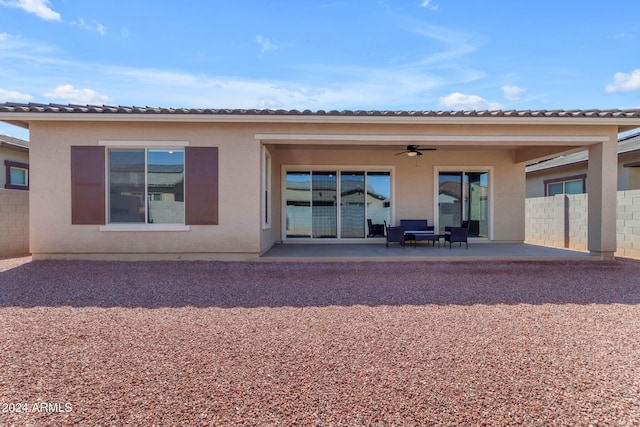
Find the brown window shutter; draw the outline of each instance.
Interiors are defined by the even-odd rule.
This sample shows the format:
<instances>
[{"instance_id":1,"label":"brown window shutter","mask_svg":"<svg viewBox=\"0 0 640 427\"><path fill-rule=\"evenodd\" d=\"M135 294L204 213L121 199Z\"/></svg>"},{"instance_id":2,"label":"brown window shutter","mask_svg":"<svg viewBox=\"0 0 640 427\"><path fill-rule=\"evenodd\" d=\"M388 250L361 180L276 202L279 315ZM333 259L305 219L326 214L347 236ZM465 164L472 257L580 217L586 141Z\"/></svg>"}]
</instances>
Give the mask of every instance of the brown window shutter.
<instances>
[{"instance_id":1,"label":"brown window shutter","mask_svg":"<svg viewBox=\"0 0 640 427\"><path fill-rule=\"evenodd\" d=\"M185 147L185 208L186 214L185 225L218 225L218 147Z\"/></svg>"},{"instance_id":2,"label":"brown window shutter","mask_svg":"<svg viewBox=\"0 0 640 427\"><path fill-rule=\"evenodd\" d=\"M71 146L71 192L72 214L72 224L96 224L101 225L105 224L105 148L101 146Z\"/></svg>"}]
</instances>

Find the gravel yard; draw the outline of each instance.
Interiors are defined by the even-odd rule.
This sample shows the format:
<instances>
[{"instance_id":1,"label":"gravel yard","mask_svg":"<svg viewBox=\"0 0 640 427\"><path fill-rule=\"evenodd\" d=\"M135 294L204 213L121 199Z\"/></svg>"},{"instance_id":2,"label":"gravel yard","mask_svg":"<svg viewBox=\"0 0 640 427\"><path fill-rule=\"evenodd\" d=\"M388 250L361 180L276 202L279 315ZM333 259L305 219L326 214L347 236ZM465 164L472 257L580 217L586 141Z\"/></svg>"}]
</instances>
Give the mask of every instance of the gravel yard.
<instances>
[{"instance_id":1,"label":"gravel yard","mask_svg":"<svg viewBox=\"0 0 640 427\"><path fill-rule=\"evenodd\" d=\"M33 426L103 426L316 425L320 426L467 425L592 425L613 426L640 425L640 261L620 259L612 262L468 262L320 263L118 262L32 261L28 258L0 259L0 425Z\"/></svg>"}]
</instances>

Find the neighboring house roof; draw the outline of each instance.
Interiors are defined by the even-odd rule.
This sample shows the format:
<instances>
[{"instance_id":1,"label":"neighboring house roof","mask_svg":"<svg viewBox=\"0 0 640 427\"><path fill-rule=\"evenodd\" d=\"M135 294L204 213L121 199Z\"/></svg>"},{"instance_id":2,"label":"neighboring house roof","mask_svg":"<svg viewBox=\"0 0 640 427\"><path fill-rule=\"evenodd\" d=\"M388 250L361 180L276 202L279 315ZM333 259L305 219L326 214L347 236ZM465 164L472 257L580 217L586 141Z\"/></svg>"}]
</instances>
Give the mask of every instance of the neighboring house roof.
<instances>
[{"instance_id":1,"label":"neighboring house roof","mask_svg":"<svg viewBox=\"0 0 640 427\"><path fill-rule=\"evenodd\" d=\"M585 150L558 157L527 166L525 170L527 173L545 170L563 166L574 165L588 161L588 151ZM640 132L622 137L618 140L618 154L630 154L636 151L640 153Z\"/></svg>"},{"instance_id":2,"label":"neighboring house roof","mask_svg":"<svg viewBox=\"0 0 640 427\"><path fill-rule=\"evenodd\" d=\"M5 147L16 150L21 151L28 151L29 147L28 145L28 141L2 134L0 134L0 147Z\"/></svg>"}]
</instances>

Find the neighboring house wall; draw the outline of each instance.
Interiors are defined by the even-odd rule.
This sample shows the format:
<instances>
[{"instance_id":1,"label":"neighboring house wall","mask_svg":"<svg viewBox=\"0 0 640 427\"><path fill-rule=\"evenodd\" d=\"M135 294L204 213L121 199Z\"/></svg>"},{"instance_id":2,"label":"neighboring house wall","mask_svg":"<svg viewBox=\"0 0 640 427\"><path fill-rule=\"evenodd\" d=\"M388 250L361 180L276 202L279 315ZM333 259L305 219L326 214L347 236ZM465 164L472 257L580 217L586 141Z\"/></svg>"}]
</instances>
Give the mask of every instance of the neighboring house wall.
<instances>
[{"instance_id":1,"label":"neighboring house wall","mask_svg":"<svg viewBox=\"0 0 640 427\"><path fill-rule=\"evenodd\" d=\"M527 198L526 203L526 243L581 250L587 250L587 193L577 195L558 195L551 197ZM640 190L630 190L617 192L617 249L616 256L640 258Z\"/></svg>"},{"instance_id":2,"label":"neighboring house wall","mask_svg":"<svg viewBox=\"0 0 640 427\"><path fill-rule=\"evenodd\" d=\"M618 178L618 190L621 191L640 189L640 151L636 151L632 153L624 153L619 155Z\"/></svg>"},{"instance_id":3,"label":"neighboring house wall","mask_svg":"<svg viewBox=\"0 0 640 427\"><path fill-rule=\"evenodd\" d=\"M19 255L29 253L29 228L28 224L29 212L29 192L27 191L0 188L0 256Z\"/></svg>"},{"instance_id":4,"label":"neighboring house wall","mask_svg":"<svg viewBox=\"0 0 640 427\"><path fill-rule=\"evenodd\" d=\"M0 134L0 256L21 255L29 252L29 209L28 172L29 154L26 141L20 140ZM18 167L22 170L27 169L27 187L14 186L6 179L11 167Z\"/></svg>"},{"instance_id":5,"label":"neighboring house wall","mask_svg":"<svg viewBox=\"0 0 640 427\"><path fill-rule=\"evenodd\" d=\"M587 166L587 152L581 151L526 167L527 168L526 189L526 197L546 197L546 182L566 180L568 178L576 179L585 176L588 185ZM617 187L618 191L635 190L640 188L640 141L640 134L635 134L620 139L618 144ZM584 191L587 192L586 185Z\"/></svg>"},{"instance_id":6,"label":"neighboring house wall","mask_svg":"<svg viewBox=\"0 0 640 427\"><path fill-rule=\"evenodd\" d=\"M5 163L6 161L13 162L21 164L29 164L29 152L25 150L21 150L10 148L0 145L0 188L4 189L7 183L6 176Z\"/></svg>"}]
</instances>

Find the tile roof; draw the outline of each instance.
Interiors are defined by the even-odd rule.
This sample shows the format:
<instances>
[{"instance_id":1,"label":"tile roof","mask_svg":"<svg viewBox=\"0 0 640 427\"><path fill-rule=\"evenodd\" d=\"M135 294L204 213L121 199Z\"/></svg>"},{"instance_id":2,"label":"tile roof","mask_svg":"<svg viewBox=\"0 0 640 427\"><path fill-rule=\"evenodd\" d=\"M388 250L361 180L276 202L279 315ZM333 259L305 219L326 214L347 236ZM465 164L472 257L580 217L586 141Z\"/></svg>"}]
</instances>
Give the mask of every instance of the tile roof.
<instances>
[{"instance_id":1,"label":"tile roof","mask_svg":"<svg viewBox=\"0 0 640 427\"><path fill-rule=\"evenodd\" d=\"M10 136L0 133L0 144L12 146L15 146L19 148L23 148L28 149L28 141L26 141L22 139Z\"/></svg>"},{"instance_id":2,"label":"tile roof","mask_svg":"<svg viewBox=\"0 0 640 427\"><path fill-rule=\"evenodd\" d=\"M561 156L537 163L526 167L526 172L531 172L540 171L587 161L588 159L588 151L585 150ZM629 153L635 151L640 151L640 132L621 137L618 141L618 154Z\"/></svg>"},{"instance_id":3,"label":"tile roof","mask_svg":"<svg viewBox=\"0 0 640 427\"><path fill-rule=\"evenodd\" d=\"M368 117L372 116L389 117L515 117L521 118L525 117L594 118L640 118L640 109L622 110L618 109L600 110L596 109L582 110L483 110L463 111L430 111L378 110L321 110L313 111L309 110L237 109L191 108L168 108L156 107L77 105L72 104L64 105L60 104L20 103L0 103L0 113L6 112L13 113L97 113L104 114L160 114L183 115L187 114L202 115L242 115L249 116L253 115L270 116L345 116Z\"/></svg>"}]
</instances>

